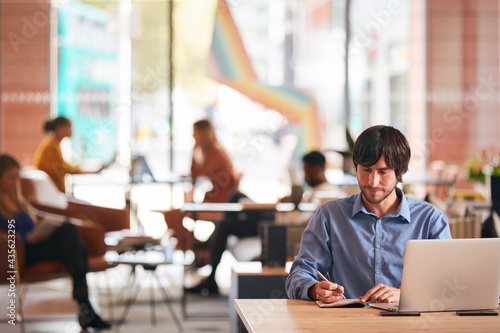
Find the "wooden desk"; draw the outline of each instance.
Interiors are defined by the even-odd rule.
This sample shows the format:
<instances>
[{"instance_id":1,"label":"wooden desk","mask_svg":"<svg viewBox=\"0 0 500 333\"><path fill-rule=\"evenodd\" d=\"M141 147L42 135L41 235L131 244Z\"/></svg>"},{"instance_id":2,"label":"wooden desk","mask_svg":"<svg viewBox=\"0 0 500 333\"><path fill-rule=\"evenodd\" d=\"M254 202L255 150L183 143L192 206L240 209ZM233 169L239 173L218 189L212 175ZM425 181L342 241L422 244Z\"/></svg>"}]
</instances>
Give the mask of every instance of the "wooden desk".
<instances>
[{"instance_id":1,"label":"wooden desk","mask_svg":"<svg viewBox=\"0 0 500 333\"><path fill-rule=\"evenodd\" d=\"M232 309L235 299L263 299L276 298L286 299L285 282L292 264L290 261L286 267L263 267L261 262L238 262L232 266L231 287L229 297L229 302L230 332L246 332L243 325L239 319L236 311Z\"/></svg>"},{"instance_id":2,"label":"wooden desk","mask_svg":"<svg viewBox=\"0 0 500 333\"><path fill-rule=\"evenodd\" d=\"M264 210L283 212L293 211L295 207L293 203L278 203L276 204L262 203L191 203L185 203L180 210L185 213L192 212L192 213L205 212L231 212L254 211L259 210L266 211ZM318 207L315 203L300 203L297 208L302 211L310 211L314 212Z\"/></svg>"},{"instance_id":3,"label":"wooden desk","mask_svg":"<svg viewBox=\"0 0 500 333\"><path fill-rule=\"evenodd\" d=\"M236 299L234 305L237 312L249 332L261 333L292 332L329 332L333 331L342 332L418 332L426 331L431 332L500 332L500 316L473 316L467 317L459 316L454 312L423 313L418 317L382 317L378 314L381 310L369 307L361 308L319 308L314 302L301 300L275 299Z\"/></svg>"}]
</instances>

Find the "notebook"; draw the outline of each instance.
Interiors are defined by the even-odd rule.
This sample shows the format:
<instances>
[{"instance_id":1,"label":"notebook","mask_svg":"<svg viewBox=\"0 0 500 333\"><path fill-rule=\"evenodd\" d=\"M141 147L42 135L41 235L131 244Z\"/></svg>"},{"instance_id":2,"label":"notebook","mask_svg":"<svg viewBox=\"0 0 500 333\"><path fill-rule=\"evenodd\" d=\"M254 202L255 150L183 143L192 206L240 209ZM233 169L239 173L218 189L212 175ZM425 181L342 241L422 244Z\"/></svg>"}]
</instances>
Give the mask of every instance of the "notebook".
<instances>
[{"instance_id":1,"label":"notebook","mask_svg":"<svg viewBox=\"0 0 500 333\"><path fill-rule=\"evenodd\" d=\"M497 309L499 303L500 287L500 238L491 238L487 239L418 240L409 240L406 245L400 299L400 303L371 303L370 306L392 311L411 311L428 312L470 310Z\"/></svg>"},{"instance_id":2,"label":"notebook","mask_svg":"<svg viewBox=\"0 0 500 333\"><path fill-rule=\"evenodd\" d=\"M339 307L365 307L366 303L365 302L358 299L343 299L339 301L334 303L324 303L321 301L317 300L316 302L318 306L322 308Z\"/></svg>"}]
</instances>

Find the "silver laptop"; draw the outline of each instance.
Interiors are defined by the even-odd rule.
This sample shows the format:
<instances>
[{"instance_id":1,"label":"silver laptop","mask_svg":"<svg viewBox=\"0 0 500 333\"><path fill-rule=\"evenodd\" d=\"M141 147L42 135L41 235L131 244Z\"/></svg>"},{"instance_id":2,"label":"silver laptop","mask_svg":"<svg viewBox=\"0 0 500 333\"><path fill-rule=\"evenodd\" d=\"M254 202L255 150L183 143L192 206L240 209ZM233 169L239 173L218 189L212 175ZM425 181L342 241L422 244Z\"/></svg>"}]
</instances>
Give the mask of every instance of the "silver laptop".
<instances>
[{"instance_id":1,"label":"silver laptop","mask_svg":"<svg viewBox=\"0 0 500 333\"><path fill-rule=\"evenodd\" d=\"M406 245L400 299L400 303L371 303L370 306L392 311L415 311L424 312L495 309L499 306L500 284L500 238L490 238L488 239L417 240L409 240Z\"/></svg>"}]
</instances>

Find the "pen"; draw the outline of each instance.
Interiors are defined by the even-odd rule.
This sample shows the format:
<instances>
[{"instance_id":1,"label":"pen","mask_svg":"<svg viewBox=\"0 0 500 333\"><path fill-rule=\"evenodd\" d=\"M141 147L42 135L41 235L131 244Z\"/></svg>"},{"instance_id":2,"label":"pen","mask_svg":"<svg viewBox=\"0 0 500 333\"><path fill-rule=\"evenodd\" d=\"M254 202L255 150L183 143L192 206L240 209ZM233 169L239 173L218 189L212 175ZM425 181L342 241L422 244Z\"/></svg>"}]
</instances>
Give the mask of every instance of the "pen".
<instances>
[{"instance_id":1,"label":"pen","mask_svg":"<svg viewBox=\"0 0 500 333\"><path fill-rule=\"evenodd\" d=\"M325 281L330 282L324 275L323 277L323 274L317 270L315 270L318 275L321 279ZM347 298L343 295L345 294L341 294L342 298L345 299Z\"/></svg>"}]
</instances>

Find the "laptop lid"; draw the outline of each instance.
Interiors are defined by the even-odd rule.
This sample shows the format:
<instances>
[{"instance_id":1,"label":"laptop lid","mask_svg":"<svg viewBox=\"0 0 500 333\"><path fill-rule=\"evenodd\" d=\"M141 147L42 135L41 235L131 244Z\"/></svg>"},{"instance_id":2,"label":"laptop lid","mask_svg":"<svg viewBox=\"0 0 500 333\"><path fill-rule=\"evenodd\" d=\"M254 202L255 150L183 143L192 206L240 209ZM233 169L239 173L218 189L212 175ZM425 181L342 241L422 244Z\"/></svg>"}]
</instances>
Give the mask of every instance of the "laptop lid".
<instances>
[{"instance_id":1,"label":"laptop lid","mask_svg":"<svg viewBox=\"0 0 500 333\"><path fill-rule=\"evenodd\" d=\"M500 287L500 238L492 238L488 239L460 239L438 240L408 240L406 247L399 307L399 311L418 311L422 312L491 309L496 309L499 303Z\"/></svg>"}]
</instances>

